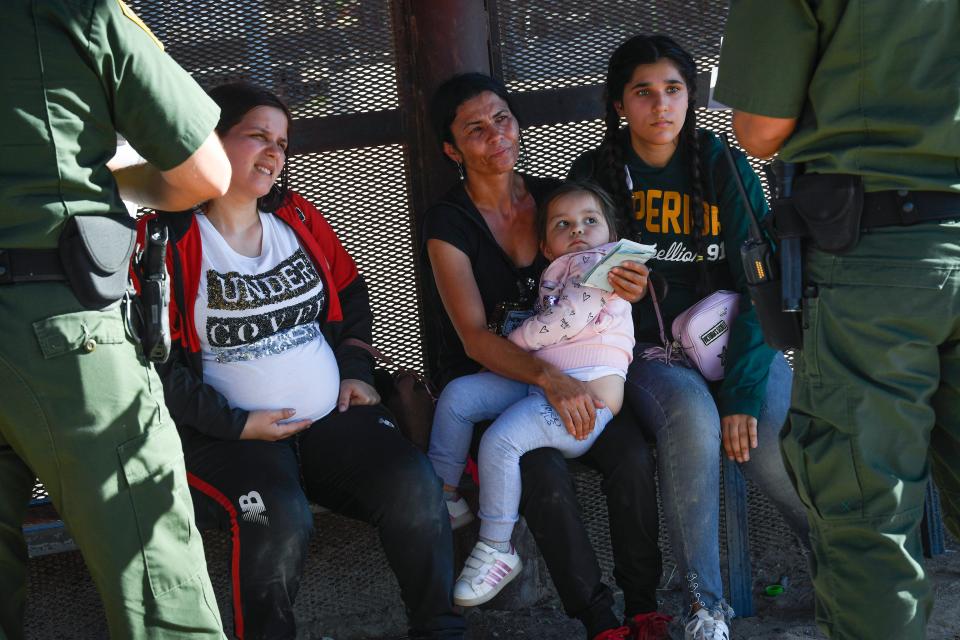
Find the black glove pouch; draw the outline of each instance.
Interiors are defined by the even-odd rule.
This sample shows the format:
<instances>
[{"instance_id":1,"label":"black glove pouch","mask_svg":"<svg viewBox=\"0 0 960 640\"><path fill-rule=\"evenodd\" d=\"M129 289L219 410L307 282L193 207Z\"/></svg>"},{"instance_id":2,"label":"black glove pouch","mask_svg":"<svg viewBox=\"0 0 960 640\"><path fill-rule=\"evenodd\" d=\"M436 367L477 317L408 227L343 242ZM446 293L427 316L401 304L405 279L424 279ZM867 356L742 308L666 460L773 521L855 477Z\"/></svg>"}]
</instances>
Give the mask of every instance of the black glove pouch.
<instances>
[{"instance_id":1,"label":"black glove pouch","mask_svg":"<svg viewBox=\"0 0 960 640\"><path fill-rule=\"evenodd\" d=\"M828 253L839 254L846 253L855 247L859 239L864 200L864 192L862 180L859 176L840 174L805 174L795 179L791 202L806 225L810 237L817 248Z\"/></svg>"},{"instance_id":2,"label":"black glove pouch","mask_svg":"<svg viewBox=\"0 0 960 640\"><path fill-rule=\"evenodd\" d=\"M135 221L128 216L78 215L68 218L59 240L59 252L66 276L78 301L88 309L101 309L119 300L127 289L129 266L129 261L135 245L136 233Z\"/></svg>"}]
</instances>

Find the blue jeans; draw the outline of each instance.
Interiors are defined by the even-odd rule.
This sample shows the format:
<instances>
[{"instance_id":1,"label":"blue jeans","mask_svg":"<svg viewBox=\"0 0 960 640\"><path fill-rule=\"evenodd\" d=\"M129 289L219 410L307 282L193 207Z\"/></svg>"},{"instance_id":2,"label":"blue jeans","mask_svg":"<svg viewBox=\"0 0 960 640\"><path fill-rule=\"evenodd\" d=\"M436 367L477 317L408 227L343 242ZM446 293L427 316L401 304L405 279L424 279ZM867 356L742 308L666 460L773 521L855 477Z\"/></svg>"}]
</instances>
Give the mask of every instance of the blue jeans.
<instances>
[{"instance_id":1,"label":"blue jeans","mask_svg":"<svg viewBox=\"0 0 960 640\"><path fill-rule=\"evenodd\" d=\"M729 614L723 595L719 558L719 510L721 438L720 416L709 384L697 370L676 362L669 365L657 360L646 360L639 355L651 344L637 344L634 359L628 371L625 395L647 436L656 441L660 494L673 553L686 583L691 603ZM758 448L750 451L750 461L740 464L745 476L755 482L780 511L806 544L808 527L805 511L790 482L779 449L779 433L786 419L790 402L792 373L782 354L777 354L770 366L766 398L758 417Z\"/></svg>"},{"instance_id":2,"label":"blue jeans","mask_svg":"<svg viewBox=\"0 0 960 640\"><path fill-rule=\"evenodd\" d=\"M495 419L481 439L478 460L480 480L480 536L488 540L507 541L519 516L521 488L520 459L526 452L541 448L557 448L565 457L572 458L585 454L613 416L608 407L598 410L594 429L585 440L577 440L567 432L559 416L538 387L508 379L489 371L456 378L445 387L438 401L432 428L429 457L437 473L447 485L458 486L464 468L475 423Z\"/></svg>"}]
</instances>

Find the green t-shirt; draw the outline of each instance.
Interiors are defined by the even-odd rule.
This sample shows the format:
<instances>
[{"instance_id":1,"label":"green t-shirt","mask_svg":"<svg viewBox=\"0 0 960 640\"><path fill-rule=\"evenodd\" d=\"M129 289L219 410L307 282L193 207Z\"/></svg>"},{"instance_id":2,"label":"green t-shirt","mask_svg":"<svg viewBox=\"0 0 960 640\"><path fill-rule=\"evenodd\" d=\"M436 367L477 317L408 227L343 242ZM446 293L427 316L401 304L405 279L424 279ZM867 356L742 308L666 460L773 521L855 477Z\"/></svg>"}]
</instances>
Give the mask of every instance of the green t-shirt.
<instances>
[{"instance_id":1,"label":"green t-shirt","mask_svg":"<svg viewBox=\"0 0 960 640\"><path fill-rule=\"evenodd\" d=\"M707 238L704 254L710 271L712 288L741 292L740 313L732 325L725 361L725 376L717 393L718 407L722 416L742 413L757 417L765 397L769 366L776 352L765 345L756 314L746 292L746 282L739 256L740 248L748 237L748 215L723 154L722 142L712 133L701 130L699 139L704 188L703 198L710 208L704 219ZM665 167L660 168L648 166L633 150L627 135L621 135L621 143L633 186L632 240L657 246L657 255L646 264L664 276L668 284L668 294L659 306L669 340L671 325L676 316L700 300L704 295L697 291L701 268L695 260L696 252L691 218L693 185L687 151L682 144ZM658 322L650 298L646 297L634 305L635 336L638 343L660 343ZM761 184L744 157L737 153L737 165L756 216L763 217L767 211ZM608 180L601 174L604 163L594 149L582 155L573 164L569 175L580 179L592 177L609 189Z\"/></svg>"},{"instance_id":2,"label":"green t-shirt","mask_svg":"<svg viewBox=\"0 0 960 640\"><path fill-rule=\"evenodd\" d=\"M161 170L173 168L188 158L214 129L220 111L183 69L161 50L160 45L130 10L118 0L5 0L0 25L0 75L4 83L0 109L0 248L55 248L64 220L71 215L96 214L126 215L113 178L106 165L115 151L118 132L145 158Z\"/></svg>"},{"instance_id":3,"label":"green t-shirt","mask_svg":"<svg viewBox=\"0 0 960 640\"><path fill-rule=\"evenodd\" d=\"M921 3L902 0L732 0L722 48L715 98L739 111L778 118L799 118L796 130L780 152L784 160L807 163L807 172L851 174L863 175L866 191L897 189L960 191L960 3L956 0L927 0Z\"/></svg>"}]
</instances>

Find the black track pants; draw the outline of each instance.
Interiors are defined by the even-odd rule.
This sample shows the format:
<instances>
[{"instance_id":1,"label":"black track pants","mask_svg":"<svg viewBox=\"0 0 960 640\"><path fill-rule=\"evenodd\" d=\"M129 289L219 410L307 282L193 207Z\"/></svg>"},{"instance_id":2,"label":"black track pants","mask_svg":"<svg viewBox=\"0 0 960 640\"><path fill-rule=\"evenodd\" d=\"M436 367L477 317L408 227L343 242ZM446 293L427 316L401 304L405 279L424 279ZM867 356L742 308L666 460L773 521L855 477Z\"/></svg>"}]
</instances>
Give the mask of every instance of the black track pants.
<instances>
[{"instance_id":1,"label":"black track pants","mask_svg":"<svg viewBox=\"0 0 960 640\"><path fill-rule=\"evenodd\" d=\"M296 437L280 442L215 440L191 431L183 435L186 461L199 527L219 526L233 532L232 561L236 636L247 639L284 639L296 637L293 607L314 522L307 499L336 512L375 525L390 566L395 572L408 613L412 638L462 638L464 623L452 608L453 559L449 519L442 497L441 485L426 457L400 435L389 412L379 405L353 407L344 413L332 412Z\"/></svg>"}]
</instances>

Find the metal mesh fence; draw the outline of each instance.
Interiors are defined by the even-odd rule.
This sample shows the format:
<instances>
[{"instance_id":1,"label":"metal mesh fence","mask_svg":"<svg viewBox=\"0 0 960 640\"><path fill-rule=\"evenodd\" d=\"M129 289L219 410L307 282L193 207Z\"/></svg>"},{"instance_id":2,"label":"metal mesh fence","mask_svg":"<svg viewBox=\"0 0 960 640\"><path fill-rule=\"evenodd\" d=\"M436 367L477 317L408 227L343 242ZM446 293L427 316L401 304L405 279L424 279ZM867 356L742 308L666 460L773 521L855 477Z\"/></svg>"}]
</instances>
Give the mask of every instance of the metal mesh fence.
<instances>
[{"instance_id":1,"label":"metal mesh fence","mask_svg":"<svg viewBox=\"0 0 960 640\"><path fill-rule=\"evenodd\" d=\"M394 46L389 0L341 0L326 2L310 0L195 0L189 3L178 0L130 0L130 5L164 44L168 53L206 87L233 80L248 80L273 89L287 101L298 118L391 109L398 106Z\"/></svg>"},{"instance_id":2,"label":"metal mesh fence","mask_svg":"<svg viewBox=\"0 0 960 640\"><path fill-rule=\"evenodd\" d=\"M747 481L748 525L750 532L750 554L755 559L771 557L789 548L799 549L800 544L778 511L753 483ZM608 512L601 486L602 477L597 472L582 472L575 475L577 494L581 507L585 524L607 583L613 585L614 559L609 537ZM660 510L660 528L659 545L663 555L664 569L661 579L663 588L677 588L680 584L676 559L673 554L661 505ZM719 531L723 573L726 577L726 522L722 515L724 511L723 496L721 491Z\"/></svg>"},{"instance_id":3,"label":"metal mesh fence","mask_svg":"<svg viewBox=\"0 0 960 640\"><path fill-rule=\"evenodd\" d=\"M421 369L423 363L415 271L415 250L407 194L407 173L404 162L404 149L399 145L382 146L293 156L289 162L292 186L317 205L333 226L344 246L357 262L370 290L371 306L374 312L374 343L397 361L400 366Z\"/></svg>"},{"instance_id":4,"label":"metal mesh fence","mask_svg":"<svg viewBox=\"0 0 960 640\"><path fill-rule=\"evenodd\" d=\"M600 144L603 135L604 127L602 120L528 127L523 133L525 153L521 159L521 170L539 176L564 177L577 156L587 149L594 147Z\"/></svg>"},{"instance_id":5,"label":"metal mesh fence","mask_svg":"<svg viewBox=\"0 0 960 640\"><path fill-rule=\"evenodd\" d=\"M517 2L498 0L496 20L503 78L509 89L519 91L574 86L603 82L608 58L616 44L637 33L666 33L672 36L694 56L702 68L706 68L706 57L717 56L728 4L711 0L678 0L667 2L660 0L603 0L587 3L570 0L539 0L535 2Z\"/></svg>"}]
</instances>

